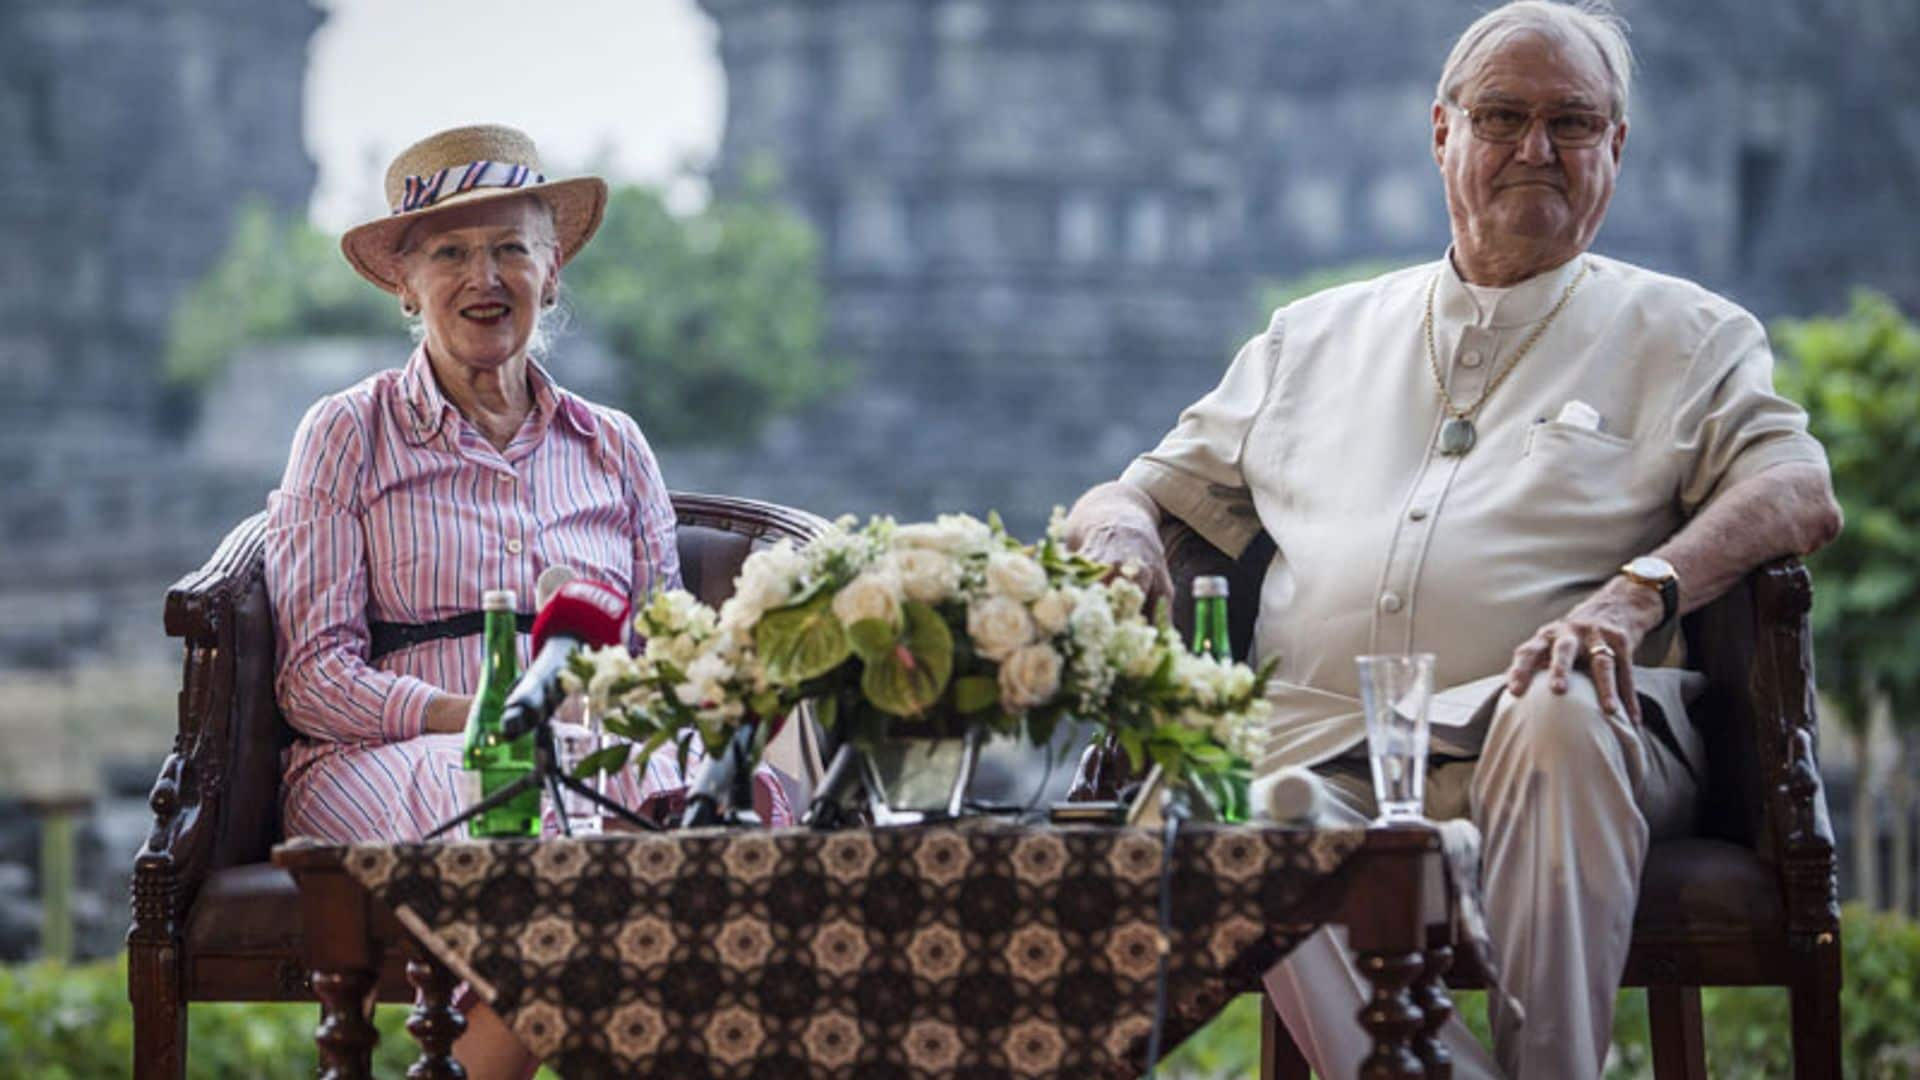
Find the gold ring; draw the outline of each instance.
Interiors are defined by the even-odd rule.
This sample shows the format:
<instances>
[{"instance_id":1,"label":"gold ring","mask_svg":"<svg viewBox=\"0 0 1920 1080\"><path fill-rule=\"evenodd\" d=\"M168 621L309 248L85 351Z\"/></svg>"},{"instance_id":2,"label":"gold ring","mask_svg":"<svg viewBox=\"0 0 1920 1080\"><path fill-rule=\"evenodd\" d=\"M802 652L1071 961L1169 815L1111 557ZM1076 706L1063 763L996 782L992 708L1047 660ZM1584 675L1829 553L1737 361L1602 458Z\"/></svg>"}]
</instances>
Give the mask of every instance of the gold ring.
<instances>
[{"instance_id":1,"label":"gold ring","mask_svg":"<svg viewBox=\"0 0 1920 1080\"><path fill-rule=\"evenodd\" d=\"M1588 650L1589 656L1597 658L1603 656L1612 660L1616 655L1615 650L1609 645L1603 642L1591 646Z\"/></svg>"}]
</instances>

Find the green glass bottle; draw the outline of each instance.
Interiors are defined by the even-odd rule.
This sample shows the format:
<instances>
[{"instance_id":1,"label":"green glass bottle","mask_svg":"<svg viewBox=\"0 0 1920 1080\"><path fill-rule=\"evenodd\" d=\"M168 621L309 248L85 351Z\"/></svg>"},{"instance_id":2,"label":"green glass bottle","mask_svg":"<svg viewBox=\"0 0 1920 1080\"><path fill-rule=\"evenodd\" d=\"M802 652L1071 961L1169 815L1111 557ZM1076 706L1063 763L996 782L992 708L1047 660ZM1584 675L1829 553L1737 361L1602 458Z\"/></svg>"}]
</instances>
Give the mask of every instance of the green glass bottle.
<instances>
[{"instance_id":1,"label":"green glass bottle","mask_svg":"<svg viewBox=\"0 0 1920 1080\"><path fill-rule=\"evenodd\" d=\"M1203 575L1193 579L1194 614L1191 645L1194 652L1224 663L1233 660L1228 618L1229 584L1225 576ZM1218 819L1228 822L1245 821L1248 812L1250 771L1236 767L1203 794Z\"/></svg>"},{"instance_id":2,"label":"green glass bottle","mask_svg":"<svg viewBox=\"0 0 1920 1080\"><path fill-rule=\"evenodd\" d=\"M485 615L483 668L466 724L462 763L468 774L466 786L470 796L489 797L533 770L533 733L508 741L500 733L504 702L519 674L515 614L517 598L513 590L494 590L484 593L482 606ZM541 822L541 791L531 786L511 800L469 821L469 835L474 838L538 836Z\"/></svg>"},{"instance_id":3,"label":"green glass bottle","mask_svg":"<svg viewBox=\"0 0 1920 1080\"><path fill-rule=\"evenodd\" d=\"M1224 662L1233 659L1228 627L1228 579L1222 576L1204 575L1193 578L1192 588L1194 615L1192 630L1192 649L1197 654L1210 656Z\"/></svg>"}]
</instances>

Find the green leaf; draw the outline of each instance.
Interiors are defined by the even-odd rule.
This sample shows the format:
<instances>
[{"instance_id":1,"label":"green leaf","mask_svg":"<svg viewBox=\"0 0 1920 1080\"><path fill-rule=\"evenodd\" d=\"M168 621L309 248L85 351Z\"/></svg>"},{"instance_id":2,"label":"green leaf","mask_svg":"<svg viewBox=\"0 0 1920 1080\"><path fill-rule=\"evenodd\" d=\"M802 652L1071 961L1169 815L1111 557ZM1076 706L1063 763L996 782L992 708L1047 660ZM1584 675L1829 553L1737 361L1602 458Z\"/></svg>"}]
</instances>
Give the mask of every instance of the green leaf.
<instances>
[{"instance_id":1,"label":"green leaf","mask_svg":"<svg viewBox=\"0 0 1920 1080\"><path fill-rule=\"evenodd\" d=\"M923 603L909 601L904 607L906 641L866 664L861 690L875 707L894 716L906 717L920 714L939 700L952 675L953 643L950 631L934 609Z\"/></svg>"},{"instance_id":2,"label":"green leaf","mask_svg":"<svg viewBox=\"0 0 1920 1080\"><path fill-rule=\"evenodd\" d=\"M899 639L899 629L880 619L863 619L847 627L847 634L853 650L863 661L870 662L892 649Z\"/></svg>"},{"instance_id":3,"label":"green leaf","mask_svg":"<svg viewBox=\"0 0 1920 1080\"><path fill-rule=\"evenodd\" d=\"M955 680L953 697L955 710L964 715L976 713L996 705L999 699L998 683L992 676L970 675Z\"/></svg>"},{"instance_id":4,"label":"green leaf","mask_svg":"<svg viewBox=\"0 0 1920 1080\"><path fill-rule=\"evenodd\" d=\"M825 674L846 660L852 653L852 646L845 630L831 611L832 594L823 592L807 602L767 613L755 628L754 643L764 662L768 678L775 683L791 685Z\"/></svg>"},{"instance_id":5,"label":"green leaf","mask_svg":"<svg viewBox=\"0 0 1920 1080\"><path fill-rule=\"evenodd\" d=\"M588 755L577 764L571 774L576 779L585 779L605 773L615 773L625 766L633 748L631 743L621 742L603 748Z\"/></svg>"}]
</instances>

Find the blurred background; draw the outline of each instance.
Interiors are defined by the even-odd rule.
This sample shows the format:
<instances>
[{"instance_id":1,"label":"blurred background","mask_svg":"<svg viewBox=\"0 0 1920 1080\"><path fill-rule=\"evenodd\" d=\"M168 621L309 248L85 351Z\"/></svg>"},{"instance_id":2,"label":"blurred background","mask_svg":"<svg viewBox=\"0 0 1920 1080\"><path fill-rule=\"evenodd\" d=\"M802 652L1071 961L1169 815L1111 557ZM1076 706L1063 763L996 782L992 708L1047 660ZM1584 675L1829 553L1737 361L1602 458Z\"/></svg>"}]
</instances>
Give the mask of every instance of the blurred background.
<instances>
[{"instance_id":1,"label":"blurred background","mask_svg":"<svg viewBox=\"0 0 1920 1080\"><path fill-rule=\"evenodd\" d=\"M394 301L357 279L336 250L342 228L384 213L380 176L395 151L435 129L484 119L522 126L540 142L550 176L595 170L616 185L605 228L564 277L569 318L549 366L571 388L631 410L654 443L670 486L756 496L833 514L999 510L1021 535L1156 439L1278 303L1316 287L1439 256L1448 228L1427 141L1432 87L1451 41L1483 7L1478 0L554 0L538 6L504 0L0 0L0 537L0 961L40 955L49 881L73 867L72 936L54 951L105 959L120 953L131 859L151 820L144 798L174 733L180 652L160 627L163 594L275 485L296 422L314 398L405 360L409 345ZM1623 1L1639 60L1624 173L1597 251L1700 281L1750 307L1773 327L1783 386L1812 401L1849 510L1850 537L1815 567L1830 799L1845 854L1842 893L1868 909L1916 911L1915 773L1920 767L1920 499L1904 489L1920 454L1920 219L1920 7L1909 0ZM1903 966L1909 1011L1920 998L1920 942L1896 920ZM0 1060L20 1034L4 1003L32 998L18 981L0 987ZM43 845L49 815L73 826ZM110 961L98 982L124 1001ZM1231 1055L1191 1066L1233 1072Z\"/></svg>"}]
</instances>

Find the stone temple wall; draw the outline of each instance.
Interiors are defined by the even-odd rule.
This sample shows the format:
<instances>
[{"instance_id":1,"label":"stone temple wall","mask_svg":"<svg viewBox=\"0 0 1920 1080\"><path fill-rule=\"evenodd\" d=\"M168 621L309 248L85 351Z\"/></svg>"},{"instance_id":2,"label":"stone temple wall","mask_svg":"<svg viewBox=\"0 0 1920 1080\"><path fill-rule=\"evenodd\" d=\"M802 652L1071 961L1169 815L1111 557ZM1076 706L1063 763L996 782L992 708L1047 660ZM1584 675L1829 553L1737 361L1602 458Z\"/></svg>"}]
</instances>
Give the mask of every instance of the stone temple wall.
<instances>
[{"instance_id":1,"label":"stone temple wall","mask_svg":"<svg viewBox=\"0 0 1920 1080\"><path fill-rule=\"evenodd\" d=\"M1001 508L1023 532L1155 440L1218 375L1234 346L1261 327L1254 286L1331 266L1433 259L1447 244L1447 219L1429 150L1428 107L1449 43L1487 5L1472 0L988 0L700 0L717 22L728 81L727 128L714 177L721 191L769 162L825 239L835 345L865 364L865 381L840 401L775 426L748 450L663 453L670 481L783 499L828 512ZM1597 250L1706 282L1768 317L1835 309L1854 284L1873 284L1920 308L1920 218L1908 205L1920 184L1919 6L1850 0L1830 4L1622 1L1640 59L1624 173Z\"/></svg>"},{"instance_id":2,"label":"stone temple wall","mask_svg":"<svg viewBox=\"0 0 1920 1080\"><path fill-rule=\"evenodd\" d=\"M307 41L321 19L308 0L18 0L0 7L0 172L0 360L0 523L10 556L0 562L0 609L26 614L0 621L0 667L69 665L117 648L116 637L151 638L164 585L205 557L219 533L263 495L186 462L163 425L163 352L168 319L182 293L213 263L241 201L261 198L285 211L304 211L315 174L302 142L302 100ZM132 597L147 634L115 634Z\"/></svg>"}]
</instances>

